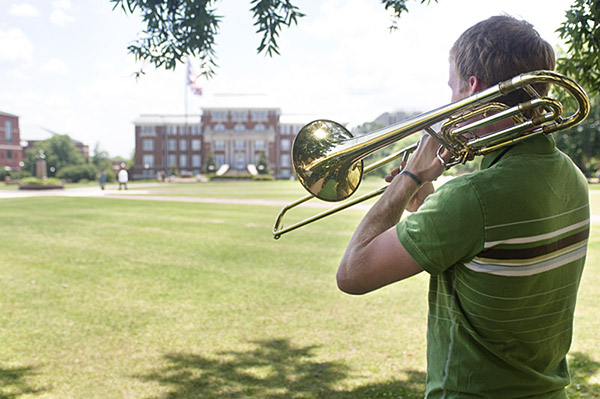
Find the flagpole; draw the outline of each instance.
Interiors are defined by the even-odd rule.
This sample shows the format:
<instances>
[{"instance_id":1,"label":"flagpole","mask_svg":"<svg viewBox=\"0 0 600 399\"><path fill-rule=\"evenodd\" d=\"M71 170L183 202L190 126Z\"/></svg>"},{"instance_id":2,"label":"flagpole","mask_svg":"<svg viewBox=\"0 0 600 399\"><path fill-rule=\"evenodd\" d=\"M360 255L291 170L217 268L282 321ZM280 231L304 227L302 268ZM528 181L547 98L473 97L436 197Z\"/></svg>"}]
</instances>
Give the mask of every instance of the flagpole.
<instances>
[{"instance_id":1,"label":"flagpole","mask_svg":"<svg viewBox=\"0 0 600 399\"><path fill-rule=\"evenodd\" d=\"M184 113L185 121L184 119L185 129L185 130L187 134L187 130L188 114L189 113L188 106L188 91L189 77L190 67L191 69L189 57L186 57L186 72L184 82Z\"/></svg>"}]
</instances>

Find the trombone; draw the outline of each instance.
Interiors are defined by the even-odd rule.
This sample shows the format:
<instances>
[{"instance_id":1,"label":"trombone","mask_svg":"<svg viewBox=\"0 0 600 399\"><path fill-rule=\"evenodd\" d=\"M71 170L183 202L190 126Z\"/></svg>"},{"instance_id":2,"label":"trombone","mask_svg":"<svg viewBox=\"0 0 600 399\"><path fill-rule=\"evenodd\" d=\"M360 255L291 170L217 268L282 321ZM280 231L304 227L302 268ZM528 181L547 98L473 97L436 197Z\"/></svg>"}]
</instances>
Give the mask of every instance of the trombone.
<instances>
[{"instance_id":1,"label":"trombone","mask_svg":"<svg viewBox=\"0 0 600 399\"><path fill-rule=\"evenodd\" d=\"M537 134L547 134L577 125L586 118L590 110L590 102L584 90L572 79L552 71L534 71L519 75L460 100L376 131L355 137L343 126L330 120L316 120L304 126L297 134L292 149L292 161L297 178L309 194L283 207L276 219L272 233L276 240L286 233L379 195L385 191L387 185L286 227L283 226L283 217L290 210L313 198L331 202L345 201L358 189L363 175L397 159L407 160L418 144L402 149L366 167L363 166L363 159L374 152L418 132L425 131L439 142L438 158L446 168L472 160L475 156L484 155L506 146L512 145ZM577 110L567 117L563 117L563 105L559 100L539 95L534 86L539 84L558 86L571 96L578 105ZM519 90L524 90L531 99L511 107L493 100ZM511 126L480 137L472 134L475 130L511 117L513 122ZM440 155L445 148L452 156L449 162L444 162ZM442 123L437 133L432 126Z\"/></svg>"}]
</instances>

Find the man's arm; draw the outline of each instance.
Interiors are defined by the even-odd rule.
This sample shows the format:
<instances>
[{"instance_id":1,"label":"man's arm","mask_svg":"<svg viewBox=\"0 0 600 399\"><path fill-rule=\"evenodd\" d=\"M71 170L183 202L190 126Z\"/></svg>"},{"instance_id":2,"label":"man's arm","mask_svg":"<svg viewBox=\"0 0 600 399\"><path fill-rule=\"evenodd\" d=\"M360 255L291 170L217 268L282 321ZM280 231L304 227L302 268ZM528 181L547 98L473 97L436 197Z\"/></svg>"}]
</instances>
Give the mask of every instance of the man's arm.
<instances>
[{"instance_id":1,"label":"man's arm","mask_svg":"<svg viewBox=\"0 0 600 399\"><path fill-rule=\"evenodd\" d=\"M420 187L414 178L406 174L398 174L392 180L382 197L369 211L359 225L349 243L338 268L337 279L338 286L342 291L352 294L363 294L419 273L422 269L400 243L396 234L395 227L412 198L419 191ZM445 170L435 156L438 146L436 142L428 136L424 136L417 150L410 159L405 168L425 183L433 181ZM430 192L428 187L422 188Z\"/></svg>"}]
</instances>

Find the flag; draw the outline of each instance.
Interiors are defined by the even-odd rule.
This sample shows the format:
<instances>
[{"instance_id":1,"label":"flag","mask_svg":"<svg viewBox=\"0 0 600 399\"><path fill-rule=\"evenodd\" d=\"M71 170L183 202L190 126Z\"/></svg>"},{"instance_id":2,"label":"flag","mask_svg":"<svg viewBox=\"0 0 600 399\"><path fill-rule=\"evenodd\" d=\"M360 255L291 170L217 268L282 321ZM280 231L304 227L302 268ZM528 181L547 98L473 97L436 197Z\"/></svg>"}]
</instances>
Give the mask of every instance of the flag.
<instances>
[{"instance_id":1,"label":"flag","mask_svg":"<svg viewBox=\"0 0 600 399\"><path fill-rule=\"evenodd\" d=\"M199 86L197 80L198 82L198 76L194 70L194 69L188 57L187 62L187 84L193 94L200 96L202 95L202 87Z\"/></svg>"}]
</instances>

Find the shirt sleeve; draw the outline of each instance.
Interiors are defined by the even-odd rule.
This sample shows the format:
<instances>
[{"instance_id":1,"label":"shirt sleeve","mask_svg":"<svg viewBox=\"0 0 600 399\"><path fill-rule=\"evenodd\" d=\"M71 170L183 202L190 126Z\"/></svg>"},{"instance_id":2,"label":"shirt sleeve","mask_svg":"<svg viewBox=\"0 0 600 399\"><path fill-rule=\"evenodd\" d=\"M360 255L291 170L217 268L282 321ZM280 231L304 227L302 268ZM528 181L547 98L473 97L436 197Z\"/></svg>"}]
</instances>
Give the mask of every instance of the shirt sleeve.
<instances>
[{"instance_id":1,"label":"shirt sleeve","mask_svg":"<svg viewBox=\"0 0 600 399\"><path fill-rule=\"evenodd\" d=\"M437 275L455 264L467 262L483 249L484 237L484 217L478 194L468 179L466 175L449 181L428 197L418 211L409 215L398 223L396 228L398 237L403 246L421 268L433 275Z\"/></svg>"}]
</instances>

